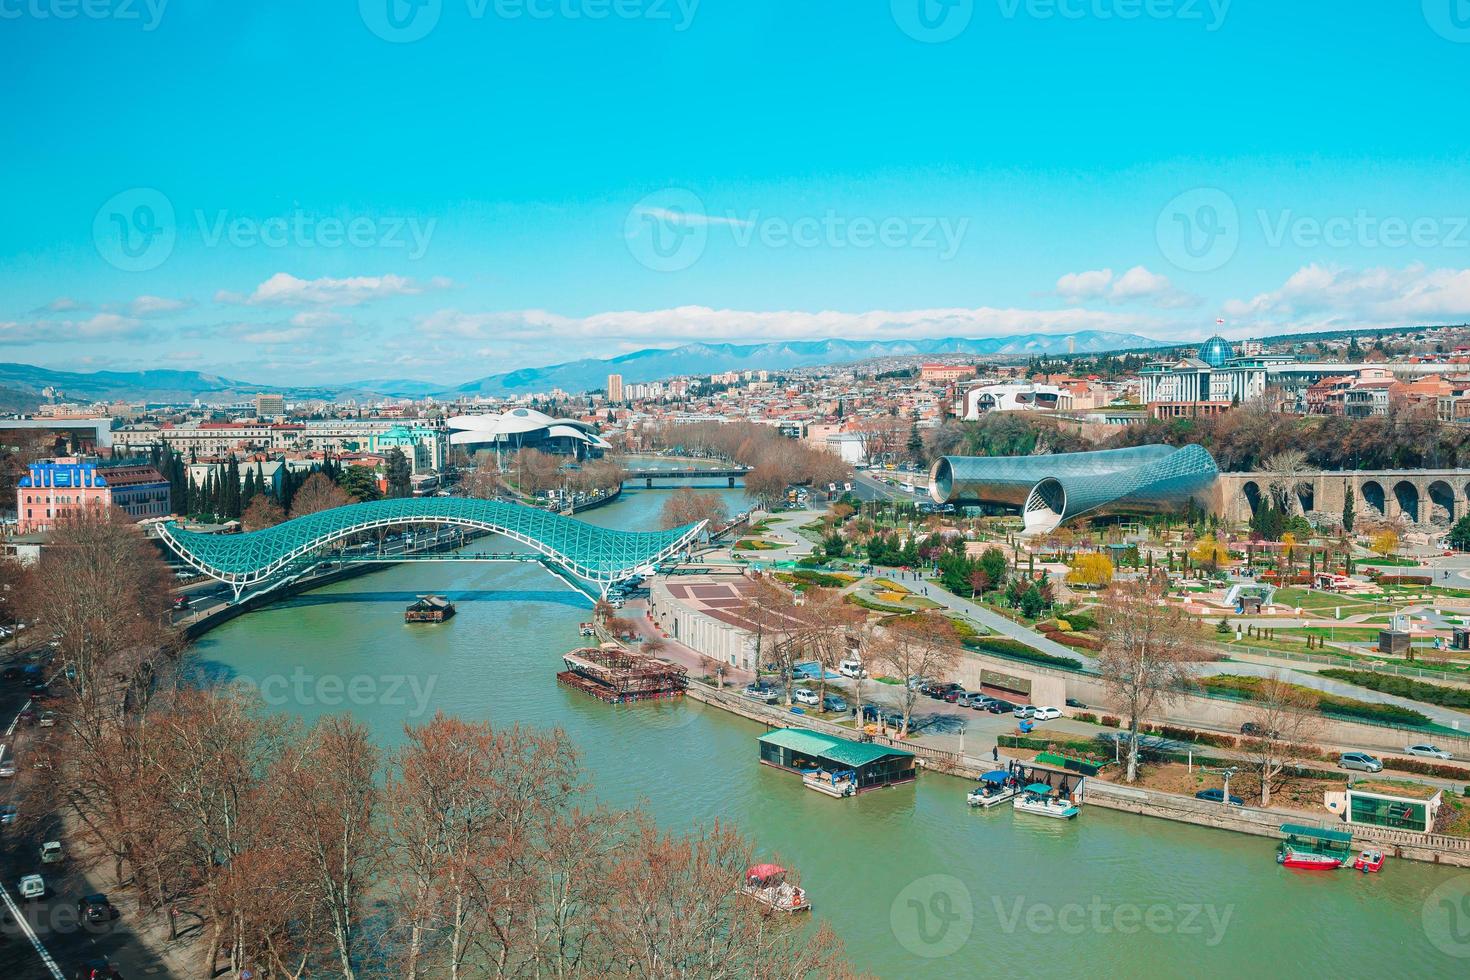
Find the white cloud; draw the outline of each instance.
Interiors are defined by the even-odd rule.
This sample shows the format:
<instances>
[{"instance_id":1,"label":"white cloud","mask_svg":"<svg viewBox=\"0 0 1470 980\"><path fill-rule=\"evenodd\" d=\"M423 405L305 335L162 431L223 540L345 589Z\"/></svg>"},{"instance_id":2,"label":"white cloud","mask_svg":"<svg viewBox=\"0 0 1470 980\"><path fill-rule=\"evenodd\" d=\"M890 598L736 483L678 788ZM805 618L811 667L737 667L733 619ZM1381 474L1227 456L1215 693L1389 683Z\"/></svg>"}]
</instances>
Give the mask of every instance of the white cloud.
<instances>
[{"instance_id":1,"label":"white cloud","mask_svg":"<svg viewBox=\"0 0 1470 980\"><path fill-rule=\"evenodd\" d=\"M305 311L294 314L289 322L295 327L311 329L348 325L352 320L341 314L329 311Z\"/></svg>"},{"instance_id":2,"label":"white cloud","mask_svg":"<svg viewBox=\"0 0 1470 980\"><path fill-rule=\"evenodd\" d=\"M671 224L679 224L695 226L705 226L718 225L740 227L749 227L752 222L730 216L721 216L709 215L702 212L681 210L659 207L645 207L638 210L639 214L661 220Z\"/></svg>"},{"instance_id":3,"label":"white cloud","mask_svg":"<svg viewBox=\"0 0 1470 980\"><path fill-rule=\"evenodd\" d=\"M1055 294L1071 302L1105 299L1115 304L1143 301L1160 308L1174 309L1197 305L1200 299L1176 289L1167 276L1150 271L1145 266L1137 265L1115 278L1111 268L1064 274L1056 281Z\"/></svg>"},{"instance_id":4,"label":"white cloud","mask_svg":"<svg viewBox=\"0 0 1470 980\"><path fill-rule=\"evenodd\" d=\"M394 274L370 277L300 279L287 273L277 273L258 286L247 296L223 290L214 296L217 302L243 305L324 306L353 306L374 300L397 296L418 295L429 289L442 289L452 285L448 279L436 277L425 284Z\"/></svg>"},{"instance_id":5,"label":"white cloud","mask_svg":"<svg viewBox=\"0 0 1470 980\"><path fill-rule=\"evenodd\" d=\"M125 309L128 315L135 317L142 317L163 316L187 310L194 306L194 301L146 295L137 297L126 305Z\"/></svg>"},{"instance_id":6,"label":"white cloud","mask_svg":"<svg viewBox=\"0 0 1470 980\"><path fill-rule=\"evenodd\" d=\"M38 315L46 313L69 313L90 309L89 305L70 297L60 297L43 306L32 311L30 315Z\"/></svg>"},{"instance_id":7,"label":"white cloud","mask_svg":"<svg viewBox=\"0 0 1470 980\"><path fill-rule=\"evenodd\" d=\"M1075 302L1098 298L1105 295L1113 278L1113 270L1105 269L1063 274L1057 281L1055 290L1056 294L1064 299Z\"/></svg>"},{"instance_id":8,"label":"white cloud","mask_svg":"<svg viewBox=\"0 0 1470 980\"><path fill-rule=\"evenodd\" d=\"M0 322L0 343L27 344L50 343L65 343L77 341L101 341L127 338L144 332L145 325L137 319L112 313L99 313L85 320L45 320Z\"/></svg>"},{"instance_id":9,"label":"white cloud","mask_svg":"<svg viewBox=\"0 0 1470 980\"><path fill-rule=\"evenodd\" d=\"M1231 299L1224 304L1223 311L1228 317L1266 323L1288 322L1303 329L1340 325L1379 326L1450 320L1463 323L1470 318L1470 269L1430 269L1419 263L1400 269L1381 267L1356 270L1312 264L1298 269L1278 288L1247 299Z\"/></svg>"}]
</instances>

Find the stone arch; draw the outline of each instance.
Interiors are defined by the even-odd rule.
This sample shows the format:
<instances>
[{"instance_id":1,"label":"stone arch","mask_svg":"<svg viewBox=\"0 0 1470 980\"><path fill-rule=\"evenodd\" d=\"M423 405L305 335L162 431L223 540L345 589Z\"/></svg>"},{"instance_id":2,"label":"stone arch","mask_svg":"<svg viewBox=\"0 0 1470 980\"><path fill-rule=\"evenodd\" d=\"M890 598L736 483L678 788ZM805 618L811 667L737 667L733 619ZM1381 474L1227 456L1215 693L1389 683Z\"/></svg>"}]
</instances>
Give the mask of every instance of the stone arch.
<instances>
[{"instance_id":1,"label":"stone arch","mask_svg":"<svg viewBox=\"0 0 1470 980\"><path fill-rule=\"evenodd\" d=\"M1359 497L1367 508L1380 516L1386 516L1387 512L1386 503L1386 494L1382 484L1375 480L1367 480L1361 483Z\"/></svg>"},{"instance_id":2,"label":"stone arch","mask_svg":"<svg viewBox=\"0 0 1470 980\"><path fill-rule=\"evenodd\" d=\"M1416 523L1420 521L1420 512L1421 496L1418 486L1409 480L1400 480L1393 487L1394 497L1400 512L1410 521Z\"/></svg>"},{"instance_id":3,"label":"stone arch","mask_svg":"<svg viewBox=\"0 0 1470 980\"><path fill-rule=\"evenodd\" d=\"M1309 483L1304 483L1295 491L1295 497L1300 513L1307 513L1315 510L1315 487Z\"/></svg>"},{"instance_id":4,"label":"stone arch","mask_svg":"<svg viewBox=\"0 0 1470 980\"><path fill-rule=\"evenodd\" d=\"M1253 518L1259 510L1262 499L1261 488L1257 482L1250 480L1242 484L1241 491L1247 505L1250 514ZM1470 494L1470 487L1467 487L1467 494Z\"/></svg>"},{"instance_id":5,"label":"stone arch","mask_svg":"<svg viewBox=\"0 0 1470 980\"><path fill-rule=\"evenodd\" d=\"M1427 486L1427 495L1429 504L1427 517L1431 523L1448 525L1454 522L1456 498L1453 488L1446 482L1442 480L1435 480Z\"/></svg>"}]
</instances>

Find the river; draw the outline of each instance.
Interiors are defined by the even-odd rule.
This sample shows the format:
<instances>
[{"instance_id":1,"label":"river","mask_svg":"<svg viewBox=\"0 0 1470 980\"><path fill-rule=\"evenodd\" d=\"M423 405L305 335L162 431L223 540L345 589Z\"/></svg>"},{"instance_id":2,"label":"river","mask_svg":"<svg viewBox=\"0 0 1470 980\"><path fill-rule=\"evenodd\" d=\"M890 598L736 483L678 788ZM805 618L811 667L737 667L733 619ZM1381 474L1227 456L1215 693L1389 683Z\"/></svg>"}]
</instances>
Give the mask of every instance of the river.
<instances>
[{"instance_id":1,"label":"river","mask_svg":"<svg viewBox=\"0 0 1470 980\"><path fill-rule=\"evenodd\" d=\"M503 725L562 726L580 746L596 797L616 806L643 805L668 829L685 829L717 819L731 823L801 874L819 916L832 922L857 967L885 977L1258 975L1297 971L1312 975L1465 976L1470 951L1470 874L1391 859L1381 875L1301 873L1277 867L1271 841L1091 808L1069 823L966 807L964 781L930 774L911 785L839 802L803 789L798 778L757 764L758 726L696 702L612 707L563 687L554 680L561 654L578 644L576 624L589 617L589 603L535 564L424 564L393 567L284 600L226 623L197 642L198 656L222 673L252 680L271 706L306 717L349 709L391 747L407 723L420 723L437 710ZM635 529L655 527L666 490L630 489L616 502L581 515L592 523ZM416 593L446 593L458 604L458 616L441 626L404 626L401 611ZM719 490L734 511L744 506L740 491Z\"/></svg>"}]
</instances>

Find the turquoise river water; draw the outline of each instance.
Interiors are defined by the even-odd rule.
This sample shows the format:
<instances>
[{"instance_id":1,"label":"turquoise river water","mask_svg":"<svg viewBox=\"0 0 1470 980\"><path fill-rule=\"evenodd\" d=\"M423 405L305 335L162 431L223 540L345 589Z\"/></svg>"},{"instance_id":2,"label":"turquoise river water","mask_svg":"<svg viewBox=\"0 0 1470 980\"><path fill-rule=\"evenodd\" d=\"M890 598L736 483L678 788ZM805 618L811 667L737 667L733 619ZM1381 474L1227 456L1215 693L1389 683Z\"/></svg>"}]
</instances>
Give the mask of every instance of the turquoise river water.
<instances>
[{"instance_id":1,"label":"turquoise river water","mask_svg":"<svg viewBox=\"0 0 1470 980\"><path fill-rule=\"evenodd\" d=\"M1392 860L1381 875L1291 873L1276 866L1270 841L1090 808L1069 823L1016 815L1007 807L975 813L964 804L965 782L926 774L916 784L840 802L803 789L798 779L757 764L758 725L695 702L612 707L559 686L560 654L578 644L576 624L589 617L589 603L535 564L423 564L397 566L278 602L225 624L197 642L199 658L220 673L253 680L271 705L305 717L350 709L391 746L407 722L420 723L437 710L499 724L560 725L578 742L597 797L617 806L643 805L669 829L726 820L800 872L818 915L832 922L857 966L885 977L1018 976L1337 975L1466 976L1470 969L1470 873ZM653 528L666 491L638 489L582 517L606 526ZM405 627L402 606L426 590L448 594L458 605L458 616L440 627ZM723 491L735 510L743 505L738 491Z\"/></svg>"}]
</instances>

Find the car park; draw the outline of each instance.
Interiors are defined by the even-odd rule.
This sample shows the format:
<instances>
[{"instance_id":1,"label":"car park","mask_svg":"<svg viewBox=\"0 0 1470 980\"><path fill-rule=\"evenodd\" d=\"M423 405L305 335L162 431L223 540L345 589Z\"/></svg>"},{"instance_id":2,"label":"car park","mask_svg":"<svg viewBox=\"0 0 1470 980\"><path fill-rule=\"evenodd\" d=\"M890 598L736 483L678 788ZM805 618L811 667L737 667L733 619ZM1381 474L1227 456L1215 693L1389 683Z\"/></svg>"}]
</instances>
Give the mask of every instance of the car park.
<instances>
[{"instance_id":1,"label":"car park","mask_svg":"<svg viewBox=\"0 0 1470 980\"><path fill-rule=\"evenodd\" d=\"M820 699L817 692L806 688L797 688L794 692L794 700L799 704L813 706L819 705Z\"/></svg>"},{"instance_id":2,"label":"car park","mask_svg":"<svg viewBox=\"0 0 1470 980\"><path fill-rule=\"evenodd\" d=\"M769 704L775 704L779 699L779 695L775 688L757 684L751 684L746 687L743 692L745 696Z\"/></svg>"},{"instance_id":3,"label":"car park","mask_svg":"<svg viewBox=\"0 0 1470 980\"><path fill-rule=\"evenodd\" d=\"M1443 750L1430 743L1420 743L1408 746L1404 750L1406 754L1418 757L1432 758L1450 761L1453 757L1449 751Z\"/></svg>"},{"instance_id":4,"label":"car park","mask_svg":"<svg viewBox=\"0 0 1470 980\"><path fill-rule=\"evenodd\" d=\"M1061 711L1054 707L1044 706L1035 708L1032 717L1036 720L1040 721L1053 720L1061 717Z\"/></svg>"},{"instance_id":5,"label":"car park","mask_svg":"<svg viewBox=\"0 0 1470 980\"><path fill-rule=\"evenodd\" d=\"M1218 803L1227 803L1232 806L1244 806L1243 799L1232 794L1226 801L1223 789L1219 788L1212 788L1195 793L1195 798L1204 801Z\"/></svg>"},{"instance_id":6,"label":"car park","mask_svg":"<svg viewBox=\"0 0 1470 980\"><path fill-rule=\"evenodd\" d=\"M1363 752L1346 752L1340 758L1338 764L1340 768L1374 773L1381 772L1383 768L1382 762L1373 756Z\"/></svg>"}]
</instances>

